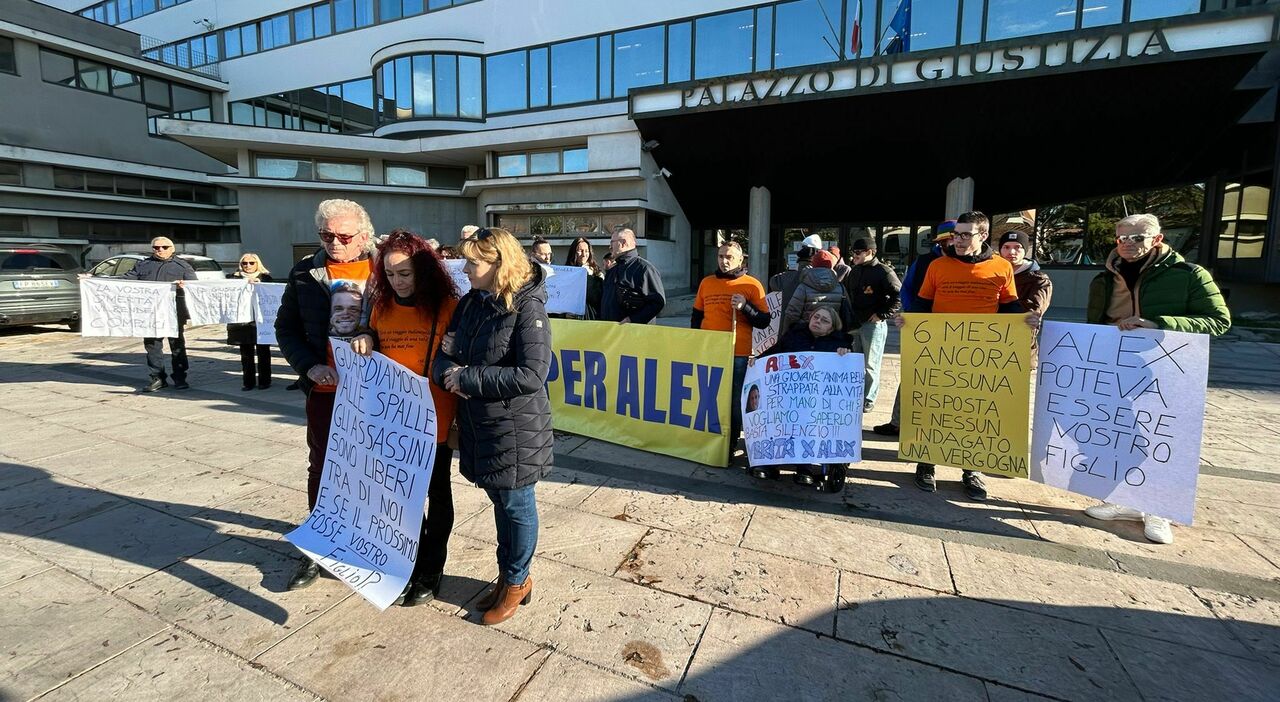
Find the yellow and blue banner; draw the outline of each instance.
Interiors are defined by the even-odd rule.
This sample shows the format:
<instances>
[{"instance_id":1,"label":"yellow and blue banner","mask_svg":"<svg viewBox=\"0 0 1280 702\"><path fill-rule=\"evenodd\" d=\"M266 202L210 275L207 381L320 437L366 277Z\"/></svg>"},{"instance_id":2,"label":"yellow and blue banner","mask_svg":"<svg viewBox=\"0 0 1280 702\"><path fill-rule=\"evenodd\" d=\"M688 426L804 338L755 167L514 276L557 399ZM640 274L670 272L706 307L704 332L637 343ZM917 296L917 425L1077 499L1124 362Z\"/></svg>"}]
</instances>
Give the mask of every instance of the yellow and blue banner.
<instances>
[{"instance_id":1,"label":"yellow and blue banner","mask_svg":"<svg viewBox=\"0 0 1280 702\"><path fill-rule=\"evenodd\" d=\"M725 466L727 461L734 340L733 332L717 332L646 325L551 319L553 358L547 382L554 428L644 450L716 466Z\"/></svg>"}]
</instances>

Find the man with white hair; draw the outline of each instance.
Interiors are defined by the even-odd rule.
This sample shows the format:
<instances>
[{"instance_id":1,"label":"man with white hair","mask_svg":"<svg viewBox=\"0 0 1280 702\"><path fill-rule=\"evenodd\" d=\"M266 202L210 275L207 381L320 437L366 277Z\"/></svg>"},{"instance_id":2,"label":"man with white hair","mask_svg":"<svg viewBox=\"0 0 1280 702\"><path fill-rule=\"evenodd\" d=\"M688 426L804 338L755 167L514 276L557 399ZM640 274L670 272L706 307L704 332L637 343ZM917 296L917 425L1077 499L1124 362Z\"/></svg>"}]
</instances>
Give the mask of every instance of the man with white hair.
<instances>
[{"instance_id":1,"label":"man with white hair","mask_svg":"<svg viewBox=\"0 0 1280 702\"><path fill-rule=\"evenodd\" d=\"M606 271L601 300L600 319L622 323L646 324L659 315L666 301L661 275L654 265L637 254L635 233L630 229L620 229L611 236L610 249L616 263Z\"/></svg>"},{"instance_id":2,"label":"man with white hair","mask_svg":"<svg viewBox=\"0 0 1280 702\"><path fill-rule=\"evenodd\" d=\"M1107 258L1104 272L1098 274L1091 282L1087 307L1087 322L1097 324L1112 324L1123 330L1145 328L1207 334L1217 336L1226 332L1231 326L1230 312L1217 285L1207 270L1190 262L1166 244L1157 216L1136 213L1116 222L1116 247ZM1127 507L1104 503L1086 508L1085 513L1094 519L1144 521L1144 535L1153 543L1172 544L1173 534L1169 520Z\"/></svg>"},{"instance_id":3,"label":"man with white hair","mask_svg":"<svg viewBox=\"0 0 1280 702\"><path fill-rule=\"evenodd\" d=\"M313 255L300 260L290 272L276 321L276 334L281 353L298 374L306 396L307 442L309 451L308 472L308 507L315 507L322 476L329 428L334 406L337 377L329 344L330 328L346 329L344 319L334 319L349 314L348 306L331 304L335 291L349 295L365 289L371 268L371 240L375 229L364 207L350 200L330 199L320 203L314 217L321 248ZM319 566L305 556L287 588L298 589L311 585L319 574Z\"/></svg>"},{"instance_id":4,"label":"man with white hair","mask_svg":"<svg viewBox=\"0 0 1280 702\"><path fill-rule=\"evenodd\" d=\"M198 279L194 269L188 262L175 256L176 250L174 242L167 237L160 236L151 241L152 255L140 261L121 277L128 279L161 282L177 282L179 286L177 294L178 335L168 339L172 363L173 388L181 390L190 388L186 381L189 365L185 345L183 326L188 317L180 281ZM167 386L163 345L165 338L143 338L151 380L142 390L146 392L153 392Z\"/></svg>"}]
</instances>

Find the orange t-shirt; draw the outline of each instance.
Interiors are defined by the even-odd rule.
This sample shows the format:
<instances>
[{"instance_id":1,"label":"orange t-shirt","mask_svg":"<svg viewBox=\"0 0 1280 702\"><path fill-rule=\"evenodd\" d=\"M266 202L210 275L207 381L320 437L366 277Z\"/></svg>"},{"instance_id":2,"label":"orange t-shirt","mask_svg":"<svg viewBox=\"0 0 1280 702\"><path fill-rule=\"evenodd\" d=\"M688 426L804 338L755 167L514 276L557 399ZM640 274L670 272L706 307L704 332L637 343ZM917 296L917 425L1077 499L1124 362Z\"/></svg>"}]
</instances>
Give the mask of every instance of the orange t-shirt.
<instances>
[{"instance_id":1,"label":"orange t-shirt","mask_svg":"<svg viewBox=\"0 0 1280 702\"><path fill-rule=\"evenodd\" d=\"M724 331L734 330L734 316L736 316L735 356L747 356L751 355L753 330L745 314L732 307L731 301L733 294L740 294L758 310L768 311L764 289L761 283L753 277L745 274L733 279L720 278L713 274L701 280L693 307L702 311L704 315L701 326L703 330Z\"/></svg>"},{"instance_id":2,"label":"orange t-shirt","mask_svg":"<svg viewBox=\"0 0 1280 702\"><path fill-rule=\"evenodd\" d=\"M366 289L371 270L371 260L366 258L362 260L343 263L330 261L325 264L330 284L340 281L356 282L362 291ZM351 331L335 332L333 328L333 319L334 311L331 307L331 325L330 336L346 337L355 335L356 328L352 326ZM323 392L336 392L336 385L316 385L313 390ZM328 366L334 367L334 361L331 347L326 349ZM357 311L355 322L358 327L359 314Z\"/></svg>"},{"instance_id":3,"label":"orange t-shirt","mask_svg":"<svg viewBox=\"0 0 1280 702\"><path fill-rule=\"evenodd\" d=\"M995 314L1000 304L1016 301L1017 297L1012 266L1008 261L998 256L975 264L969 264L946 255L930 262L918 296L933 301L932 311L936 313Z\"/></svg>"},{"instance_id":4,"label":"orange t-shirt","mask_svg":"<svg viewBox=\"0 0 1280 702\"><path fill-rule=\"evenodd\" d=\"M431 316L417 307L401 305L393 301L387 308L374 307L371 314L370 326L377 333L380 352L416 373L423 374L439 348L448 327L451 316L458 302L451 298L445 300L437 317L434 321L435 335L432 343L432 323ZM428 380L435 406L437 422L437 444L446 441L449 426L454 421L456 396Z\"/></svg>"}]
</instances>

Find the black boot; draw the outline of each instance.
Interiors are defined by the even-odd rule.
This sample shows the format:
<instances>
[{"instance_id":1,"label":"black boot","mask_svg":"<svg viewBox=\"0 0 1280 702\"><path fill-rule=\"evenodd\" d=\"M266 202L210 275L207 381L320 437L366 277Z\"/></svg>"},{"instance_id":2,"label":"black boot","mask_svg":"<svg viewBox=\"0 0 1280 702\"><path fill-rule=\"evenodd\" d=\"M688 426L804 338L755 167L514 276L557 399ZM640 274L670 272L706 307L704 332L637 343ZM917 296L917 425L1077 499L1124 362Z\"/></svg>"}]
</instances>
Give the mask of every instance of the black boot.
<instances>
[{"instance_id":1,"label":"black boot","mask_svg":"<svg viewBox=\"0 0 1280 702\"><path fill-rule=\"evenodd\" d=\"M416 580L411 580L410 584L402 605L406 607L411 607L431 602L439 592L442 574L435 574L422 577Z\"/></svg>"},{"instance_id":2,"label":"black boot","mask_svg":"<svg viewBox=\"0 0 1280 702\"><path fill-rule=\"evenodd\" d=\"M986 501L988 497L984 479L980 473L973 471L963 471L962 480L966 496L975 501Z\"/></svg>"},{"instance_id":3,"label":"black boot","mask_svg":"<svg viewBox=\"0 0 1280 702\"><path fill-rule=\"evenodd\" d=\"M935 470L934 466L922 463L917 465L914 481L916 486L920 489L927 492L936 492L936 483L934 474Z\"/></svg>"},{"instance_id":4,"label":"black boot","mask_svg":"<svg viewBox=\"0 0 1280 702\"><path fill-rule=\"evenodd\" d=\"M305 588L311 585L320 575L320 569L319 565L310 559L304 557L295 573L288 584L287 589L291 591Z\"/></svg>"}]
</instances>

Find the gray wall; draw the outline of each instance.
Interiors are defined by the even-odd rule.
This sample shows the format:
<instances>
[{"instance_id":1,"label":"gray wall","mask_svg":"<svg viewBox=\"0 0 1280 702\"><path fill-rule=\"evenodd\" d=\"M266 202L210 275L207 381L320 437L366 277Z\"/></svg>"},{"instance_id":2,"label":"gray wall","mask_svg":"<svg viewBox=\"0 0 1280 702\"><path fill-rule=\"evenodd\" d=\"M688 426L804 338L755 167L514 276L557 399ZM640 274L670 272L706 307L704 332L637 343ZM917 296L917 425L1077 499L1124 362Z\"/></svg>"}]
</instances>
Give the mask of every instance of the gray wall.
<instances>
[{"instance_id":1,"label":"gray wall","mask_svg":"<svg viewBox=\"0 0 1280 702\"><path fill-rule=\"evenodd\" d=\"M4 0L0 5L0 19L51 34L73 39L101 48L137 57L141 55L138 34L100 23L30 0ZM78 5L83 7L93 3L87 0Z\"/></svg>"},{"instance_id":2,"label":"gray wall","mask_svg":"<svg viewBox=\"0 0 1280 702\"><path fill-rule=\"evenodd\" d=\"M284 274L294 264L293 245L298 244L319 246L313 217L317 206L324 199L341 198L357 201L369 212L377 233L384 234L397 227L406 228L427 238L435 237L445 244L456 243L462 226L473 223L477 205L473 198L430 196L409 192L402 194L342 191L340 187L330 190L261 187L242 185L239 189L240 228L242 251L259 253L273 273Z\"/></svg>"}]
</instances>

